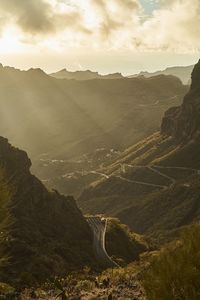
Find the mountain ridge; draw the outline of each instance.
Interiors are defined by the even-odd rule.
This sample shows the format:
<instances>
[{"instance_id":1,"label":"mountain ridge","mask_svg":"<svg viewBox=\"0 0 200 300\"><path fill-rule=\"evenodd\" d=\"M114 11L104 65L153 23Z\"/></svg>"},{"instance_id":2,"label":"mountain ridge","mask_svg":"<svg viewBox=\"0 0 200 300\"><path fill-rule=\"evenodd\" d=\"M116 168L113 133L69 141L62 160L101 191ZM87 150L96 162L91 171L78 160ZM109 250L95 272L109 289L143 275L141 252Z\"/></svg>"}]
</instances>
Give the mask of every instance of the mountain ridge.
<instances>
[{"instance_id":1,"label":"mountain ridge","mask_svg":"<svg viewBox=\"0 0 200 300\"><path fill-rule=\"evenodd\" d=\"M102 75L97 72L96 72L89 70L81 71L83 70L77 71L69 71L66 69L61 69L63 70L49 74L49 75L58 79L80 80L84 80L101 79L120 79L125 77L120 73L114 73L110 74Z\"/></svg>"},{"instance_id":2,"label":"mountain ridge","mask_svg":"<svg viewBox=\"0 0 200 300\"><path fill-rule=\"evenodd\" d=\"M148 78L149 77L155 76L163 74L164 75L173 75L179 78L183 83L184 84L188 85L191 81L190 79L191 73L194 67L194 65L191 65L187 66L179 66L169 67L163 70L161 70L153 72L142 71L138 74L133 75L129 75L128 78L131 78L143 76Z\"/></svg>"},{"instance_id":3,"label":"mountain ridge","mask_svg":"<svg viewBox=\"0 0 200 300\"><path fill-rule=\"evenodd\" d=\"M0 135L5 136L14 144L21 148L25 149L32 157L48 152L54 159L79 155L87 153L96 148L107 147L111 148L124 147L130 144L136 139L138 140L151 133L154 129L159 127L159 117L172 103L179 104L180 99L187 89L183 86L179 80L169 76L150 79L124 79L102 80L98 79L86 81L63 80L59 80L49 76L40 70L36 69L27 71L21 71L8 67L0 68L0 91L2 95L1 110ZM142 118L143 119L149 116L151 120L151 127L141 129ZM133 119L135 124L130 127ZM118 131L119 139L116 134Z\"/></svg>"}]
</instances>

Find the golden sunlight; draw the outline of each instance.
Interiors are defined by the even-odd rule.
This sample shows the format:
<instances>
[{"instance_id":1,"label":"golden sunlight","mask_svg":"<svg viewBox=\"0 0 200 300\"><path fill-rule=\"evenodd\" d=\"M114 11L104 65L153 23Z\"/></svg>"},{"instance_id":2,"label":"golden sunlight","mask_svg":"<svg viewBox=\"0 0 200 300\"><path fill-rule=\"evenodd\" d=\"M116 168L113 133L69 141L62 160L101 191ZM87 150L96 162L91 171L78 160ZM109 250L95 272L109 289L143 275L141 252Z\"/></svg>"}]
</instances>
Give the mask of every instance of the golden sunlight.
<instances>
[{"instance_id":1,"label":"golden sunlight","mask_svg":"<svg viewBox=\"0 0 200 300\"><path fill-rule=\"evenodd\" d=\"M0 52L1 54L5 54L16 53L22 51L24 47L22 43L20 41L20 34L18 30L13 28L8 28L4 31L3 35L0 38Z\"/></svg>"}]
</instances>

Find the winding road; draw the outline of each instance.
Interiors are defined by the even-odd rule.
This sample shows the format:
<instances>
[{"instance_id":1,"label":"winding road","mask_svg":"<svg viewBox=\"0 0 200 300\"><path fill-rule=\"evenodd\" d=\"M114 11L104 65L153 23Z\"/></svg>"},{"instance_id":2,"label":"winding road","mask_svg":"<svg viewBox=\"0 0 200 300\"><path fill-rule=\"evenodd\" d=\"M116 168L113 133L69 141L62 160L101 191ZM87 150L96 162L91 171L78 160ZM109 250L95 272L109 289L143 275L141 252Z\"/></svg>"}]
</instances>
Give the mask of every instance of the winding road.
<instances>
[{"instance_id":1,"label":"winding road","mask_svg":"<svg viewBox=\"0 0 200 300\"><path fill-rule=\"evenodd\" d=\"M94 171L92 171L88 173L99 175L106 178L107 179L109 179L109 176L103 173L98 172Z\"/></svg>"},{"instance_id":2,"label":"winding road","mask_svg":"<svg viewBox=\"0 0 200 300\"><path fill-rule=\"evenodd\" d=\"M122 180L123 181L130 183L141 185L149 186L158 188L165 189L168 187L164 185L161 185L153 184L141 181L132 180L125 178L121 176L116 176L116 178L118 178Z\"/></svg>"},{"instance_id":3,"label":"winding road","mask_svg":"<svg viewBox=\"0 0 200 300\"><path fill-rule=\"evenodd\" d=\"M174 185L177 181L176 179L164 173L164 170L170 170L175 170L190 171L195 173L200 176L200 171L199 169L195 169L184 167L175 167L155 165L149 165L145 166L126 164L127 163L122 163L120 164L119 164L121 168L121 173L118 175L107 175L107 174L95 171L90 171L86 173L89 174L95 174L105 178L106 179L113 178L117 178L123 181L130 183L152 187L163 189L165 190L166 189L170 186ZM148 169L151 171L164 178L171 182L169 185L159 184L150 183L145 181L133 180L122 176L123 172L125 175L126 171L126 168L141 169Z\"/></svg>"},{"instance_id":4,"label":"winding road","mask_svg":"<svg viewBox=\"0 0 200 300\"><path fill-rule=\"evenodd\" d=\"M174 185L177 181L176 179L162 172L165 170L175 170L190 171L195 173L198 175L200 175L200 170L198 169L189 168L185 167L172 167L168 166L150 165L144 166L125 164L121 164L121 169L123 173L126 173L126 167L137 169L145 168L150 170L155 173L171 181L171 185ZM137 182L133 181L133 183L143 184L148 185L160 187L167 188L168 186L161 185L157 185L151 184L144 182ZM132 182L132 180L129 180L129 182ZM123 176L121 179L123 178L124 180Z\"/></svg>"},{"instance_id":5,"label":"winding road","mask_svg":"<svg viewBox=\"0 0 200 300\"><path fill-rule=\"evenodd\" d=\"M113 261L111 257L108 254L105 248L105 238L107 226L107 219L99 216L88 216L86 218L89 225L93 233L93 246L97 257L101 262L104 266L111 267L121 267L117 263ZM126 167L131 168L139 169L140 168L146 168L150 170L158 175L167 179L172 182L169 186L165 185L154 184L145 182L128 179L120 175L108 175L103 173L92 171L88 173L96 174L103 177L107 179L114 177L119 178L120 180L135 184L150 186L158 188L165 189L174 184L178 181L176 179L162 172L166 169L182 170L186 170L191 171L200 176L200 169L195 169L183 167L167 167L156 165L138 166L127 164L121 164L121 172L126 174ZM189 187L190 185L186 183L184 186Z\"/></svg>"},{"instance_id":6,"label":"winding road","mask_svg":"<svg viewBox=\"0 0 200 300\"><path fill-rule=\"evenodd\" d=\"M88 223L93 233L93 245L95 253L97 257L101 262L104 265L108 267L119 267L119 265L111 259L111 258L108 254L105 248L105 238L107 226L107 219L99 217L100 216L88 216L90 217L86 217Z\"/></svg>"},{"instance_id":7,"label":"winding road","mask_svg":"<svg viewBox=\"0 0 200 300\"><path fill-rule=\"evenodd\" d=\"M98 175L107 179L114 177L126 182L135 184L148 186L162 189L166 189L170 186L174 185L177 181L176 179L164 173L163 170L171 169L174 170L191 171L197 174L198 175L200 175L200 171L199 169L195 169L184 167L176 167L153 165L142 166L138 165L133 165L122 163L124 164L120 164L121 168L121 174L126 173L126 168L141 169L148 169L153 172L162 177L165 178L171 182L171 184L167 185L156 184L150 183L143 181L139 181L126 178L121 175L109 175L99 172L93 171L87 172L89 173Z\"/></svg>"},{"instance_id":8,"label":"winding road","mask_svg":"<svg viewBox=\"0 0 200 300\"><path fill-rule=\"evenodd\" d=\"M165 178L170 181L171 181L172 184L175 184L176 182L176 180L172 177L169 176L162 172L158 170L157 171L157 166L152 165L142 166L136 166L127 164L123 164L122 166L121 164L121 167L125 172L126 168L127 167L137 169L145 168L148 169L153 172L160 176ZM169 186L160 185L157 185L152 184L150 185L157 187L155 186L159 187L166 188Z\"/></svg>"}]
</instances>

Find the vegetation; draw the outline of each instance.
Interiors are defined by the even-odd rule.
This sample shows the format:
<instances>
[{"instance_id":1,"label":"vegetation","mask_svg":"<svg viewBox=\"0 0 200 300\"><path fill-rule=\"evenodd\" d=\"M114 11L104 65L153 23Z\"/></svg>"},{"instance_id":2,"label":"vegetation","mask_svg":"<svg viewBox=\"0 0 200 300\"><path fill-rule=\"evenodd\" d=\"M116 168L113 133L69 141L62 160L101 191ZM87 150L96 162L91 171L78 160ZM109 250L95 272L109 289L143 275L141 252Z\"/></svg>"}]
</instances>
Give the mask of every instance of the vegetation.
<instances>
[{"instance_id":1,"label":"vegetation","mask_svg":"<svg viewBox=\"0 0 200 300\"><path fill-rule=\"evenodd\" d=\"M179 239L163 247L160 251L156 251L140 255L140 261L130 264L123 268L109 269L104 271L100 274L95 274L88 267L79 272L74 272L60 280L56 279L55 284L50 283L46 284L35 290L35 294L38 296L42 294L44 299L53 299L53 295L59 295L61 299L65 299L66 295L71 299L70 297L84 297L101 299L105 299L111 294L118 299L156 300L160 299L165 300L198 300L200 296L200 289L199 285L200 275L200 224L198 223L184 229ZM118 221L112 219L109 224L115 227L119 226ZM30 292L26 291L23 294L29 295Z\"/></svg>"},{"instance_id":2,"label":"vegetation","mask_svg":"<svg viewBox=\"0 0 200 300\"><path fill-rule=\"evenodd\" d=\"M24 290L21 294L21 298L25 300L29 299L30 295L34 293L35 297L40 298L47 300L53 300L57 297L59 300L66 299L92 299L110 299L108 295L113 295L113 299L128 300L128 299L143 300L145 299L145 295L144 290L141 285L137 277L140 268L138 264L132 264L126 268L114 269L108 269L103 272L98 274L93 272L89 269L84 269L78 272L71 273L66 277L61 278L56 280L52 282L48 282L42 285L38 288L32 289L28 289Z\"/></svg>"},{"instance_id":3,"label":"vegetation","mask_svg":"<svg viewBox=\"0 0 200 300\"><path fill-rule=\"evenodd\" d=\"M144 286L149 300L155 300L159 299L166 300L176 299L187 300L198 300L200 297L200 287L199 283L200 279L200 224L195 224L185 230L180 241L174 242L162 250L160 254L154 257L148 270L144 276Z\"/></svg>"},{"instance_id":4,"label":"vegetation","mask_svg":"<svg viewBox=\"0 0 200 300\"><path fill-rule=\"evenodd\" d=\"M5 283L0 282L0 294L4 294L13 293L15 290L13 287Z\"/></svg>"}]
</instances>

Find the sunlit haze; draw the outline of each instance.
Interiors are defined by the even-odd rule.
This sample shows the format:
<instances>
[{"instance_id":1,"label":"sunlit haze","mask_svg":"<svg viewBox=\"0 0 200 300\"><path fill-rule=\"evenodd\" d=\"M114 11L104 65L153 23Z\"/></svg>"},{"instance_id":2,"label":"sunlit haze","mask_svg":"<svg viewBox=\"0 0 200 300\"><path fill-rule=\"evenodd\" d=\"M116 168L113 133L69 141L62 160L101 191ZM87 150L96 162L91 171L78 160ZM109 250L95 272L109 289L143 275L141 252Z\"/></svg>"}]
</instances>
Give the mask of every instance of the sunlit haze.
<instances>
[{"instance_id":1,"label":"sunlit haze","mask_svg":"<svg viewBox=\"0 0 200 300\"><path fill-rule=\"evenodd\" d=\"M200 4L199 0L104 0L23 0L15 1L2 0L0 4L1 17L0 22L0 61L5 65L10 65L22 69L28 69L32 67L40 67L49 73L64 68L71 70L82 70L91 69L101 73L118 72L125 74L132 74L144 70L152 71L176 65L189 65L195 63L199 57L200 47Z\"/></svg>"}]
</instances>

